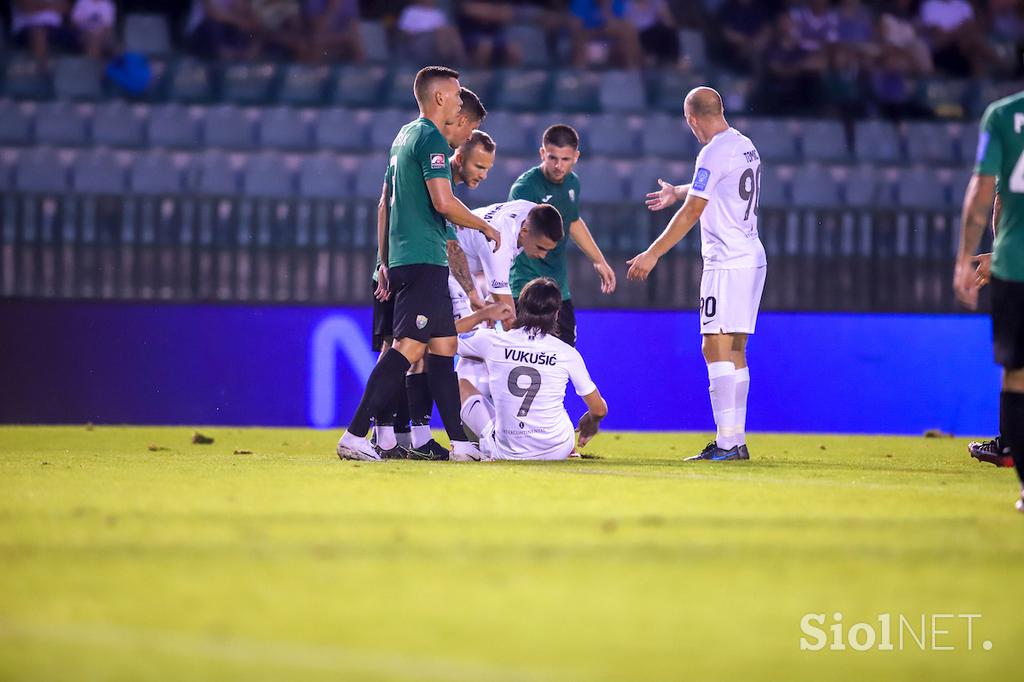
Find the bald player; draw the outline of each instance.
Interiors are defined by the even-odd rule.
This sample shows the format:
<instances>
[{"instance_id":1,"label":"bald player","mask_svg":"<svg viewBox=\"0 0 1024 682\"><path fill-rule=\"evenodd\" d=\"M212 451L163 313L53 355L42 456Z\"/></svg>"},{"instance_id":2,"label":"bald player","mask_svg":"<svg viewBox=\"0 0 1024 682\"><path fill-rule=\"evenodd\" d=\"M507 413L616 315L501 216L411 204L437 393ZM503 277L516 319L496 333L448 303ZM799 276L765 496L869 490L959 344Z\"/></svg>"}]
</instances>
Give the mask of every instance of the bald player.
<instances>
[{"instance_id":1,"label":"bald player","mask_svg":"<svg viewBox=\"0 0 1024 682\"><path fill-rule=\"evenodd\" d=\"M699 306L703 353L707 363L711 403L717 428L716 439L691 460L749 460L745 437L746 406L750 378L745 351L748 335L753 334L766 276L766 254L758 236L758 202L761 178L760 156L751 141L726 122L721 96L712 88L700 87L689 92L684 103L684 117L693 134L703 146L698 155L691 184L674 186L659 179L660 190L647 195L647 207L654 212L680 201L684 201L663 232L648 249L629 261L628 279L644 281L660 259L700 221L704 265Z\"/></svg>"}]
</instances>

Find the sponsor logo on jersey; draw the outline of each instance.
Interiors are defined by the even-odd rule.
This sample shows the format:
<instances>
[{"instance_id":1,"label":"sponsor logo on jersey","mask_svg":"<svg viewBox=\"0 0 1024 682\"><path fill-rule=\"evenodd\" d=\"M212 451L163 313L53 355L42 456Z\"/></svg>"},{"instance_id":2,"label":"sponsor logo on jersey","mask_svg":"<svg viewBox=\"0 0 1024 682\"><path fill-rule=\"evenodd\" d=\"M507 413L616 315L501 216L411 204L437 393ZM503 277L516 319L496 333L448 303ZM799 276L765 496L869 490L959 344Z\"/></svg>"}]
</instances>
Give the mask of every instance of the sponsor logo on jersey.
<instances>
[{"instance_id":1,"label":"sponsor logo on jersey","mask_svg":"<svg viewBox=\"0 0 1024 682\"><path fill-rule=\"evenodd\" d=\"M427 317L423 315L417 315L416 320L416 324L417 328L421 330L425 328L429 321Z\"/></svg>"},{"instance_id":2,"label":"sponsor logo on jersey","mask_svg":"<svg viewBox=\"0 0 1024 682\"><path fill-rule=\"evenodd\" d=\"M707 187L711 173L708 169L702 167L697 170L692 187L698 191L704 191Z\"/></svg>"},{"instance_id":3,"label":"sponsor logo on jersey","mask_svg":"<svg viewBox=\"0 0 1024 682\"><path fill-rule=\"evenodd\" d=\"M568 194L570 201L575 201L575 193L574 189L568 189Z\"/></svg>"},{"instance_id":4,"label":"sponsor logo on jersey","mask_svg":"<svg viewBox=\"0 0 1024 682\"><path fill-rule=\"evenodd\" d=\"M430 159L431 169L441 169L445 168L445 163L446 159L444 154L431 154Z\"/></svg>"},{"instance_id":5,"label":"sponsor logo on jersey","mask_svg":"<svg viewBox=\"0 0 1024 682\"><path fill-rule=\"evenodd\" d=\"M550 201L553 195L549 194L545 196L544 196L542 200L542 203L546 203L546 202Z\"/></svg>"},{"instance_id":6,"label":"sponsor logo on jersey","mask_svg":"<svg viewBox=\"0 0 1024 682\"><path fill-rule=\"evenodd\" d=\"M504 288L508 288L509 284L507 281L492 280L490 283L490 288L493 289Z\"/></svg>"}]
</instances>

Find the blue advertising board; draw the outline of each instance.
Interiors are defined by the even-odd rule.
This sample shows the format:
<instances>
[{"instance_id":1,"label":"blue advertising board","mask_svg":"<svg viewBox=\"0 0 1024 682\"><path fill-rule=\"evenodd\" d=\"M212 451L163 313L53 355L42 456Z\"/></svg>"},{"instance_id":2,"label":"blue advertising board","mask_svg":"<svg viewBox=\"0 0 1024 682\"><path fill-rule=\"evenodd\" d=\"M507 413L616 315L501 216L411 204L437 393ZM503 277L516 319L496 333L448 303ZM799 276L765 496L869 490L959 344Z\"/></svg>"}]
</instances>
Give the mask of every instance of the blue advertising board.
<instances>
[{"instance_id":1,"label":"blue advertising board","mask_svg":"<svg viewBox=\"0 0 1024 682\"><path fill-rule=\"evenodd\" d=\"M295 426L337 427L350 418L376 357L370 344L370 309L284 306L235 306L0 300L0 423L96 423ZM747 430L858 433L920 433L932 427L959 434L990 435L997 429L999 372L992 362L989 320L975 315L869 315L762 313L748 351L752 375ZM638 430L713 430L713 424L695 311L578 311L579 347L610 408L606 428ZM581 400L570 394L567 404L574 419L583 410Z\"/></svg>"}]
</instances>

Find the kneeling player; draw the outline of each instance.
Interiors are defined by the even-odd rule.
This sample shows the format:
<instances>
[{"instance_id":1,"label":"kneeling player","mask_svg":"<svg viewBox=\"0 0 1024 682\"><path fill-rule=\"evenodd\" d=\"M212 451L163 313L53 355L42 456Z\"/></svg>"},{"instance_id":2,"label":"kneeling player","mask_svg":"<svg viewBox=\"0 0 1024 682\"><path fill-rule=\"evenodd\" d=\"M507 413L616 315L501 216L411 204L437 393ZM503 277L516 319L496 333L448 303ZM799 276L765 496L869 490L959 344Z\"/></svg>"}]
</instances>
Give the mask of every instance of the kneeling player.
<instances>
[{"instance_id":1,"label":"kneeling player","mask_svg":"<svg viewBox=\"0 0 1024 682\"><path fill-rule=\"evenodd\" d=\"M607 415L607 405L590 376L580 353L554 336L562 300L559 285L551 278L538 278L526 284L518 300L518 317L510 332L501 332L485 329L459 336L459 356L482 361L484 372L477 371L470 382L460 373L463 423L478 436L483 457L498 460L561 460L570 457L576 441L572 423L563 405L566 386L570 379L589 409L579 420L579 447L583 447L596 435L600 422ZM491 400L482 395L480 387L490 392Z\"/></svg>"}]
</instances>

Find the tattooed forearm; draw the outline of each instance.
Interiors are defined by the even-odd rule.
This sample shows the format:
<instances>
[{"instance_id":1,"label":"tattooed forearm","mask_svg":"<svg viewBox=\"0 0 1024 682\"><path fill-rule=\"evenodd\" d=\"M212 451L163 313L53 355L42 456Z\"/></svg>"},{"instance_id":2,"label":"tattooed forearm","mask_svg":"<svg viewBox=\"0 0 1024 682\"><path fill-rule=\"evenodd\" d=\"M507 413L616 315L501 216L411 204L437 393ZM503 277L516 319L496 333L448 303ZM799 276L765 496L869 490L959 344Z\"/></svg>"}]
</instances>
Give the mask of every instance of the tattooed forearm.
<instances>
[{"instance_id":1,"label":"tattooed forearm","mask_svg":"<svg viewBox=\"0 0 1024 682\"><path fill-rule=\"evenodd\" d=\"M464 291L470 296L474 289L473 281L469 271L468 261L464 252L458 242L454 240L447 241L447 252L450 271Z\"/></svg>"}]
</instances>

